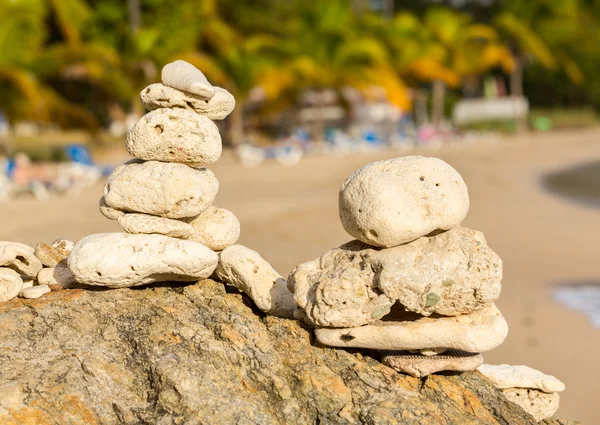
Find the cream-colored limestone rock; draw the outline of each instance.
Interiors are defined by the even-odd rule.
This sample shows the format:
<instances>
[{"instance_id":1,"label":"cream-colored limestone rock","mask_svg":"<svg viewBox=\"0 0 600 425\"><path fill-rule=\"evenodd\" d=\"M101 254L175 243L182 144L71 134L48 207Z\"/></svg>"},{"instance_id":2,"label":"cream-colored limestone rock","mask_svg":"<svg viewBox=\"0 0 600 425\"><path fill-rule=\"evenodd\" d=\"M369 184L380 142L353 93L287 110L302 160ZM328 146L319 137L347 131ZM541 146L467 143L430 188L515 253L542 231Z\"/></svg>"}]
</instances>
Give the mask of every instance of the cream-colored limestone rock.
<instances>
[{"instance_id":1,"label":"cream-colored limestone rock","mask_svg":"<svg viewBox=\"0 0 600 425\"><path fill-rule=\"evenodd\" d=\"M77 281L84 284L111 287L115 288L136 286L159 281L193 281L209 277L217 267L218 255L214 252L198 242L173 238L161 235L130 234L124 233L104 233L87 236L76 244L68 259L68 266Z\"/></svg>"},{"instance_id":2,"label":"cream-colored limestone rock","mask_svg":"<svg viewBox=\"0 0 600 425\"><path fill-rule=\"evenodd\" d=\"M55 249L59 252L64 256L64 258L68 257L68 256L72 250L75 244L74 242L66 239L60 238L54 241L51 245L51 247Z\"/></svg>"},{"instance_id":3,"label":"cream-colored limestone rock","mask_svg":"<svg viewBox=\"0 0 600 425\"><path fill-rule=\"evenodd\" d=\"M534 389L513 388L501 390L502 392L508 400L518 405L534 417L538 422L551 417L555 414L559 407L560 396L556 393L547 393Z\"/></svg>"},{"instance_id":4,"label":"cream-colored limestone rock","mask_svg":"<svg viewBox=\"0 0 600 425\"><path fill-rule=\"evenodd\" d=\"M488 378L498 389L517 388L527 388L540 390L547 393L560 392L564 391L565 385L554 376L545 374L539 371L524 365L506 365L508 364L494 365L484 364L478 367L478 371Z\"/></svg>"},{"instance_id":5,"label":"cream-colored limestone rock","mask_svg":"<svg viewBox=\"0 0 600 425\"><path fill-rule=\"evenodd\" d=\"M205 245L215 251L221 251L227 247L235 244L239 238L240 234L240 223L236 216L230 211L226 209L213 206L210 206L198 216L191 219L184 220L191 225L193 229L190 239L195 240Z\"/></svg>"},{"instance_id":6,"label":"cream-colored limestone rock","mask_svg":"<svg viewBox=\"0 0 600 425\"><path fill-rule=\"evenodd\" d=\"M19 295L23 298L32 299L39 298L52 291L48 285L43 284L22 289Z\"/></svg>"},{"instance_id":7,"label":"cream-colored limestone rock","mask_svg":"<svg viewBox=\"0 0 600 425\"><path fill-rule=\"evenodd\" d=\"M100 199L99 204L99 209L102 215L111 220L117 220L117 219L125 214L125 212L120 210L113 208L107 204L106 203L104 196L103 195Z\"/></svg>"},{"instance_id":8,"label":"cream-colored limestone rock","mask_svg":"<svg viewBox=\"0 0 600 425\"><path fill-rule=\"evenodd\" d=\"M64 288L68 288L78 283L68 267L66 260L62 260L56 267L42 269L38 274L37 279L39 284L47 285L51 287L54 285L58 285Z\"/></svg>"},{"instance_id":9,"label":"cream-colored limestone rock","mask_svg":"<svg viewBox=\"0 0 600 425\"><path fill-rule=\"evenodd\" d=\"M164 66L162 70L161 77L162 83L167 86L201 96L207 99L212 98L215 94L215 89L208 81L202 72L190 63L182 60L177 60Z\"/></svg>"},{"instance_id":10,"label":"cream-colored limestone rock","mask_svg":"<svg viewBox=\"0 0 600 425\"><path fill-rule=\"evenodd\" d=\"M219 263L214 274L220 281L230 284L249 296L260 310L279 317L292 317L296 308L291 294L287 289L286 281L274 268L255 251L241 245L233 245L224 249L219 255Z\"/></svg>"},{"instance_id":11,"label":"cream-colored limestone rock","mask_svg":"<svg viewBox=\"0 0 600 425\"><path fill-rule=\"evenodd\" d=\"M381 247L390 247L409 242L438 230L447 230L459 225L467 215L469 207L469 198L466 184L458 172L445 162L437 158L409 156L369 164L352 173L342 185L339 192L339 213L342 225L350 235L370 245Z\"/></svg>"},{"instance_id":12,"label":"cream-colored limestone rock","mask_svg":"<svg viewBox=\"0 0 600 425\"><path fill-rule=\"evenodd\" d=\"M150 85L140 92L140 97L143 105L149 112L161 108L180 108L189 110L213 120L221 120L225 118L232 112L235 107L235 98L226 90L219 87L214 87L215 91L215 95L210 99L187 92L175 89L159 83Z\"/></svg>"},{"instance_id":13,"label":"cream-colored limestone rock","mask_svg":"<svg viewBox=\"0 0 600 425\"><path fill-rule=\"evenodd\" d=\"M127 233L136 234L160 234L171 237L186 239L192 235L194 229L191 225L182 221L161 217L154 216L146 214L134 213L129 213L118 218L118 222Z\"/></svg>"},{"instance_id":14,"label":"cream-colored limestone rock","mask_svg":"<svg viewBox=\"0 0 600 425\"><path fill-rule=\"evenodd\" d=\"M35 252L34 248L24 244L13 242L0 241L0 267L6 267L14 270L25 277L32 278L36 277L37 273L41 270L43 266L39 259L35 256Z\"/></svg>"},{"instance_id":15,"label":"cream-colored limestone rock","mask_svg":"<svg viewBox=\"0 0 600 425\"><path fill-rule=\"evenodd\" d=\"M22 289L34 286L36 284L36 280L34 279L24 279L23 282Z\"/></svg>"},{"instance_id":16,"label":"cream-colored limestone rock","mask_svg":"<svg viewBox=\"0 0 600 425\"><path fill-rule=\"evenodd\" d=\"M368 261L375 273L375 280L380 290L391 299L396 299L408 310L427 316L433 313L449 316L471 313L490 304L500 296L502 275L502 259L488 246L483 233L459 226L448 231L429 237L422 237L414 241L396 247L373 252Z\"/></svg>"},{"instance_id":17,"label":"cream-colored limestone rock","mask_svg":"<svg viewBox=\"0 0 600 425\"><path fill-rule=\"evenodd\" d=\"M134 160L118 167L111 175L104 188L104 198L107 205L120 211L136 212L176 219L197 216L213 203L219 187L218 181L212 172L205 168L196 169L183 164L158 162L154 161L142 162Z\"/></svg>"},{"instance_id":18,"label":"cream-colored limestone rock","mask_svg":"<svg viewBox=\"0 0 600 425\"><path fill-rule=\"evenodd\" d=\"M453 350L449 350L446 354L431 356L415 355L405 351L392 352L384 352L381 362L399 372L405 373L415 377L423 377L436 372L443 371L466 371L473 370L483 363L483 358L481 354L477 353L470 353Z\"/></svg>"},{"instance_id":19,"label":"cream-colored limestone rock","mask_svg":"<svg viewBox=\"0 0 600 425\"><path fill-rule=\"evenodd\" d=\"M0 302L8 301L18 296L23 287L23 280L21 276L17 272L13 270L8 268L2 267L0 270Z\"/></svg>"},{"instance_id":20,"label":"cream-colored limestone rock","mask_svg":"<svg viewBox=\"0 0 600 425\"><path fill-rule=\"evenodd\" d=\"M61 261L68 257L69 253L64 250L60 250L50 245L43 243L39 243L35 249L35 255L45 267L55 267Z\"/></svg>"},{"instance_id":21,"label":"cream-colored limestone rock","mask_svg":"<svg viewBox=\"0 0 600 425\"><path fill-rule=\"evenodd\" d=\"M325 345L337 347L346 347L367 348L379 350L417 350L441 347L475 353L489 351L500 345L506 337L508 332L507 323L497 308L493 305L468 315L451 317L429 318L423 318L407 321L379 321L375 323L359 327L349 328L320 328L315 330L315 334L319 342Z\"/></svg>"},{"instance_id":22,"label":"cream-colored limestone rock","mask_svg":"<svg viewBox=\"0 0 600 425\"><path fill-rule=\"evenodd\" d=\"M221 155L222 149L222 143L218 128L213 121L206 117L185 109L172 109L160 108L148 113L140 118L127 135L126 148L132 156L145 160L149 160L182 163L197 167L213 163L217 161Z\"/></svg>"},{"instance_id":23,"label":"cream-colored limestone rock","mask_svg":"<svg viewBox=\"0 0 600 425\"><path fill-rule=\"evenodd\" d=\"M377 286L375 272L367 263L370 256L377 252L359 241L352 241L327 252L317 259L297 266L291 273L288 279L288 288L293 293L296 304L305 311L307 317L314 325L321 326L344 327L353 327L377 321L390 312L391 308L395 301L380 291Z\"/></svg>"}]
</instances>

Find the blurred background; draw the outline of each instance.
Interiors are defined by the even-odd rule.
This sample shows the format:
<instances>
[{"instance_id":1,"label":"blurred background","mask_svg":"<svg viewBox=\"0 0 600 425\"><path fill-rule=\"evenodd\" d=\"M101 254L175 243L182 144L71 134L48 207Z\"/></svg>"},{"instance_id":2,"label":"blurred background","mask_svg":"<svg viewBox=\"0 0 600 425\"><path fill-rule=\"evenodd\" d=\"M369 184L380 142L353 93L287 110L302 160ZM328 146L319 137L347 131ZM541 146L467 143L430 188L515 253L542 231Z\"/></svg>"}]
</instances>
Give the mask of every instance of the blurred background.
<instances>
[{"instance_id":1,"label":"blurred background","mask_svg":"<svg viewBox=\"0 0 600 425\"><path fill-rule=\"evenodd\" d=\"M598 262L600 250L600 132L597 113L600 107L600 1L594 0L245 0L0 0L0 220L0 238L34 245L61 237L77 240L90 233L121 230L98 213L97 203L106 177L116 165L130 158L124 148L126 133L143 113L138 93L149 84L159 82L162 65L179 58L198 66L212 84L226 88L236 97L237 109L219 125L226 149L220 161L211 167L221 182L217 205L234 211L242 225L241 243L257 250L285 276L296 265L348 240L337 216L337 188L353 170L375 160L414 154L439 156L459 170L470 189L471 210L464 225L483 231L491 247L504 258L503 294L497 304L509 322L510 334L505 344L484 357L488 363L525 364L556 376L567 384L558 414L592 424L598 422L600 379L600 277Z\"/></svg>"}]
</instances>

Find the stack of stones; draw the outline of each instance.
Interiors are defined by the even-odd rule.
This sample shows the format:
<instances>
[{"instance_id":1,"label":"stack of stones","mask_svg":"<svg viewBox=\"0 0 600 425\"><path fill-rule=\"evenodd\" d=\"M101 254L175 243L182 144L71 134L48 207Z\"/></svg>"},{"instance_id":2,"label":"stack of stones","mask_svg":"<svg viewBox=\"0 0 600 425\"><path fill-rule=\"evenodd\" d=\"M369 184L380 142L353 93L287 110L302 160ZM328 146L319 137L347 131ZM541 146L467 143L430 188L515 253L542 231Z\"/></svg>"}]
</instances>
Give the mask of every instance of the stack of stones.
<instances>
[{"instance_id":1,"label":"stack of stones","mask_svg":"<svg viewBox=\"0 0 600 425\"><path fill-rule=\"evenodd\" d=\"M52 244L40 243L35 248L21 243L13 242L0 242L0 302L8 301L18 296L25 298L38 298L51 291L62 289L71 285L74 281L66 263L67 258L74 244L66 239L57 239Z\"/></svg>"},{"instance_id":2,"label":"stack of stones","mask_svg":"<svg viewBox=\"0 0 600 425\"><path fill-rule=\"evenodd\" d=\"M250 296L261 310L274 314L288 316L294 305L283 278L255 251L235 244L240 234L240 223L232 212L212 205L219 189L219 184L214 174L204 166L214 163L220 158L222 150L221 136L213 120L222 120L235 108L235 100L227 90L211 85L201 71L189 63L179 60L165 66L162 71L162 84L153 84L141 91L141 101L149 112L140 119L129 132L126 145L128 152L136 158L117 168L108 179L100 203L100 211L106 217L117 221L126 233L107 233L90 235L78 242L69 257L68 265L75 279L81 284L111 287L131 287L161 281L195 281L211 276L236 287Z\"/></svg>"},{"instance_id":3,"label":"stack of stones","mask_svg":"<svg viewBox=\"0 0 600 425\"><path fill-rule=\"evenodd\" d=\"M517 404L534 417L538 421L550 418L555 414L559 407L559 397L558 392L565 391L565 385L559 380L553 376L545 374L539 371L523 365L492 365L484 364L478 367L478 370L489 379L496 387L500 389L507 399Z\"/></svg>"},{"instance_id":4,"label":"stack of stones","mask_svg":"<svg viewBox=\"0 0 600 425\"><path fill-rule=\"evenodd\" d=\"M459 226L469 210L469 199L466 185L457 171L440 159L414 156L372 163L354 172L343 184L339 193L339 211L342 225L349 234L357 239L325 253L320 258L297 266L289 277L288 286L299 309L294 313L297 317L314 326L317 340L327 346L364 348L381 351L383 362L401 372L420 377L441 370L473 370L483 362L481 353L492 349L503 343L508 331L507 323L494 304L501 291L502 260L488 247L483 233Z\"/></svg>"}]
</instances>

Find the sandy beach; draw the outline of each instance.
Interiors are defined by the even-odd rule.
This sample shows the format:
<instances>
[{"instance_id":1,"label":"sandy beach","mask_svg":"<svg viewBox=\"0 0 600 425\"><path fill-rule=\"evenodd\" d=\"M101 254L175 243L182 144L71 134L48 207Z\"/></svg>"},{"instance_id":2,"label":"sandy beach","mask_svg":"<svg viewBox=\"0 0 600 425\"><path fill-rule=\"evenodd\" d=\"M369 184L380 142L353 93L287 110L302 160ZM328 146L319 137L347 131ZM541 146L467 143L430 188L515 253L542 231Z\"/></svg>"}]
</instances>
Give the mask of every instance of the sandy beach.
<instances>
[{"instance_id":1,"label":"sandy beach","mask_svg":"<svg viewBox=\"0 0 600 425\"><path fill-rule=\"evenodd\" d=\"M464 225L484 232L489 244L504 260L503 292L497 304L509 323L510 333L502 347L484 355L486 363L525 364L556 376L566 384L567 390L562 394L559 415L593 425L600 417L600 405L597 401L600 388L600 329L594 329L583 314L566 309L552 299L552 288L559 284L576 284L590 280L600 284L600 210L545 191L540 183L543 174L600 158L600 129L535 135L503 139L498 142L405 151L391 151L363 154L315 156L303 159L297 166L286 168L271 160L256 168L242 168L229 151L211 168L221 182L216 205L230 209L239 217L242 227L241 243L258 251L284 276L295 266L351 239L339 224L337 208L337 192L340 185L352 171L372 161L404 155L438 156L453 165L463 176L469 188L471 200L471 210ZM118 224L105 219L98 211L97 203L102 193L102 183L84 191L80 198L54 197L42 204L27 196L0 205L0 218L4 224L0 232L0 238L34 245L41 241L50 242L59 237L77 240L90 233L120 231Z\"/></svg>"}]
</instances>

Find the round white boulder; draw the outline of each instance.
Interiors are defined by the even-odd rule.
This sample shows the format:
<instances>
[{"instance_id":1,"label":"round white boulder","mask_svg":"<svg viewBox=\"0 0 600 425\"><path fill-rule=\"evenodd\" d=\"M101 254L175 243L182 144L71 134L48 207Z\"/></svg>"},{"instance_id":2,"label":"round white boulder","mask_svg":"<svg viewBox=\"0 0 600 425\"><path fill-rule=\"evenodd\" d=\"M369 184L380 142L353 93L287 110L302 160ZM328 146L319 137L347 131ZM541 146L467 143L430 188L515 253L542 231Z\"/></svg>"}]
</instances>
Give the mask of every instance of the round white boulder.
<instances>
[{"instance_id":1,"label":"round white boulder","mask_svg":"<svg viewBox=\"0 0 600 425\"><path fill-rule=\"evenodd\" d=\"M437 158L410 156L371 163L351 174L341 187L339 193L339 212L342 225L350 235L369 245L380 247L391 247L411 241L437 230L448 230L460 224L466 216L469 208L469 199L466 185L459 173L445 162Z\"/></svg>"},{"instance_id":2,"label":"round white boulder","mask_svg":"<svg viewBox=\"0 0 600 425\"><path fill-rule=\"evenodd\" d=\"M134 286L163 281L193 281L209 277L216 268L219 255L198 242L173 238L155 234L104 233L87 236L76 244L68 259L68 266L77 281L84 284L117 288Z\"/></svg>"},{"instance_id":3,"label":"round white boulder","mask_svg":"<svg viewBox=\"0 0 600 425\"><path fill-rule=\"evenodd\" d=\"M197 216L213 203L219 187L218 181L212 172L205 168L196 169L183 164L152 161L145 162L131 161L115 169L109 178L104 189L104 199L106 204L116 210L131 212L138 212L170 218L184 218Z\"/></svg>"},{"instance_id":4,"label":"round white boulder","mask_svg":"<svg viewBox=\"0 0 600 425\"><path fill-rule=\"evenodd\" d=\"M222 142L217 126L208 118L185 109L171 109L161 108L150 112L139 119L127 136L126 148L131 155L144 160L153 160L183 163L195 166L199 166L214 163L219 159L222 151Z\"/></svg>"},{"instance_id":5,"label":"round white boulder","mask_svg":"<svg viewBox=\"0 0 600 425\"><path fill-rule=\"evenodd\" d=\"M201 214L197 217L185 220L193 227L193 232L189 238L199 242L216 251L221 251L227 247L235 244L239 238L240 234L240 224L236 216L230 211L226 209L210 206Z\"/></svg>"}]
</instances>

